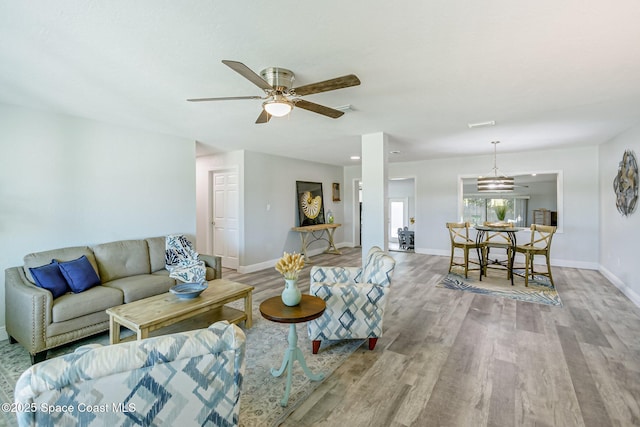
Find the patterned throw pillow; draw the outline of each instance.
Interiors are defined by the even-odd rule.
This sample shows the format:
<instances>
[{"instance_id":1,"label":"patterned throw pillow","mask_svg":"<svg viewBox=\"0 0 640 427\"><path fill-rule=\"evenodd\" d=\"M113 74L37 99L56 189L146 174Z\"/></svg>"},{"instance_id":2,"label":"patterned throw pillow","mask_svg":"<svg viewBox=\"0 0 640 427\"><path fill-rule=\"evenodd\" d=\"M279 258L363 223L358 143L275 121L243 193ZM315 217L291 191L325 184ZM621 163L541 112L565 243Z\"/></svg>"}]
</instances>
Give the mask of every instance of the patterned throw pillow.
<instances>
[{"instance_id":1,"label":"patterned throw pillow","mask_svg":"<svg viewBox=\"0 0 640 427\"><path fill-rule=\"evenodd\" d=\"M85 255L84 255L77 259L66 262L60 262L59 265L61 271L69 286L74 293L79 293L91 288L92 287L100 284L100 279L93 267Z\"/></svg>"},{"instance_id":2,"label":"patterned throw pillow","mask_svg":"<svg viewBox=\"0 0 640 427\"><path fill-rule=\"evenodd\" d=\"M29 269L34 279L37 286L49 290L52 294L54 299L70 291L68 284L61 272L57 261L53 260L50 264L32 268Z\"/></svg>"}]
</instances>

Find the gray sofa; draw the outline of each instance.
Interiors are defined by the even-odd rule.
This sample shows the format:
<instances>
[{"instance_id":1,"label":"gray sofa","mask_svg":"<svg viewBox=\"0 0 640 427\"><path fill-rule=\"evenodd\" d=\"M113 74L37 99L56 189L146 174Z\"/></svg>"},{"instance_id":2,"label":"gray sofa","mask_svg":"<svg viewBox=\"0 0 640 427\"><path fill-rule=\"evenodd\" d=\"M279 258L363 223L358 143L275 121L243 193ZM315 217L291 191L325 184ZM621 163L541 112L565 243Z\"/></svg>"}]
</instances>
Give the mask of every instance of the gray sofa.
<instances>
[{"instance_id":1,"label":"gray sofa","mask_svg":"<svg viewBox=\"0 0 640 427\"><path fill-rule=\"evenodd\" d=\"M177 283L165 268L165 236L144 239L118 241L90 246L70 247L29 254L24 257L24 265L5 269L6 329L12 343L18 342L28 350L33 364L45 359L47 350L109 329L109 319L105 309L166 292ZM67 293L54 299L50 291L36 286L29 268L49 264L53 259L61 262L74 260L82 256L86 256L99 277L101 284L80 293ZM206 280L221 278L221 257L200 254L200 258L207 266Z\"/></svg>"}]
</instances>

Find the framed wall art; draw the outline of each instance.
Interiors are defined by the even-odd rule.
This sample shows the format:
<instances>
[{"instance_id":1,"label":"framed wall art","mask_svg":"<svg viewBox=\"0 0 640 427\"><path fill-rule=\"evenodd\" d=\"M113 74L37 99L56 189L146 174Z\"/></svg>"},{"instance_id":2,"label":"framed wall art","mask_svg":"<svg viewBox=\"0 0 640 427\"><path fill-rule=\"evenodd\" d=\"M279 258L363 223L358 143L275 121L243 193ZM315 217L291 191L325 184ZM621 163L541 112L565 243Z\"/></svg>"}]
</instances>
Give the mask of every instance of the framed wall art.
<instances>
[{"instance_id":1,"label":"framed wall art","mask_svg":"<svg viewBox=\"0 0 640 427\"><path fill-rule=\"evenodd\" d=\"M614 190L616 197L616 205L618 210L622 215L627 216L634 212L637 206L638 194L638 167L635 155L631 150L626 150L623 155L618 167L618 171L613 183Z\"/></svg>"},{"instance_id":2,"label":"framed wall art","mask_svg":"<svg viewBox=\"0 0 640 427\"><path fill-rule=\"evenodd\" d=\"M299 226L307 226L325 223L323 197L322 183L300 181L296 181L296 191L298 207Z\"/></svg>"},{"instance_id":3,"label":"framed wall art","mask_svg":"<svg viewBox=\"0 0 640 427\"><path fill-rule=\"evenodd\" d=\"M340 192L340 183L333 183L332 186L332 201L341 201Z\"/></svg>"}]
</instances>

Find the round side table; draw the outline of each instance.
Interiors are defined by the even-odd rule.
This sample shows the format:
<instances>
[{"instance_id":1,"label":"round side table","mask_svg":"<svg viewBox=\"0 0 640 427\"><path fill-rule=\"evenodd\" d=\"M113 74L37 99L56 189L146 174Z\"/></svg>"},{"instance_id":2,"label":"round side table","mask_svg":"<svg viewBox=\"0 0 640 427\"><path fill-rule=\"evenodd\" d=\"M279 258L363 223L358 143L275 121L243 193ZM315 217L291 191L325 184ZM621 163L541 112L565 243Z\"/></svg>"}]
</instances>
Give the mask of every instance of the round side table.
<instances>
[{"instance_id":1,"label":"round side table","mask_svg":"<svg viewBox=\"0 0 640 427\"><path fill-rule=\"evenodd\" d=\"M324 373L313 374L307 366L302 352L297 344L298 338L296 328L296 324L306 322L318 318L324 313L326 306L325 302L320 298L311 295L303 294L299 304L291 307L284 304L280 296L270 298L262 302L259 308L263 317L268 320L280 323L286 323L290 324L288 337L288 342L289 346L285 353L281 367L277 370L272 367L271 374L275 377L280 377L287 368L287 376L285 394L280 403L282 407L287 405L291 387L293 362L297 360L300 364L305 374L311 381L318 381L324 378Z\"/></svg>"}]
</instances>

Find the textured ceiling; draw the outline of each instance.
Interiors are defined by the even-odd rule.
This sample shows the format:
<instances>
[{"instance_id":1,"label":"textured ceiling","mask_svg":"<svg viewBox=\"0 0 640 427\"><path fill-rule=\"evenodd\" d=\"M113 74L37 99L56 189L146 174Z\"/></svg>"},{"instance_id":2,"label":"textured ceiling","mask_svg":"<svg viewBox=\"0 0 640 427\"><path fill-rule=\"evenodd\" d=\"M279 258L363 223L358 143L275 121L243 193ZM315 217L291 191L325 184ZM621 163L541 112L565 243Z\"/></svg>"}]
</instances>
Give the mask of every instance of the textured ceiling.
<instances>
[{"instance_id":1,"label":"textured ceiling","mask_svg":"<svg viewBox=\"0 0 640 427\"><path fill-rule=\"evenodd\" d=\"M612 2L544 0L526 3L509 0L470 2L461 0L397 2L381 1L346 1L302 2L293 0L264 2L196 0L176 1L142 0L31 1L7 0L0 3L0 102L25 106L185 137L199 142L199 153L245 149L339 165L352 164L348 156L360 153L360 135L380 131L388 133L392 149L401 152L390 157L393 162L492 153L491 140L500 140L499 153L601 143L640 122L640 2L633 0ZM294 87L351 73L361 78L361 86L304 97L310 101L333 107L351 104L354 110L335 120L295 108L291 115L262 125L253 124L261 110L260 100L190 103L184 99L201 97L262 95L258 88L221 63L222 58L241 61L257 72L269 66L287 67L297 75ZM496 127L468 129L468 123L496 120Z\"/></svg>"}]
</instances>

